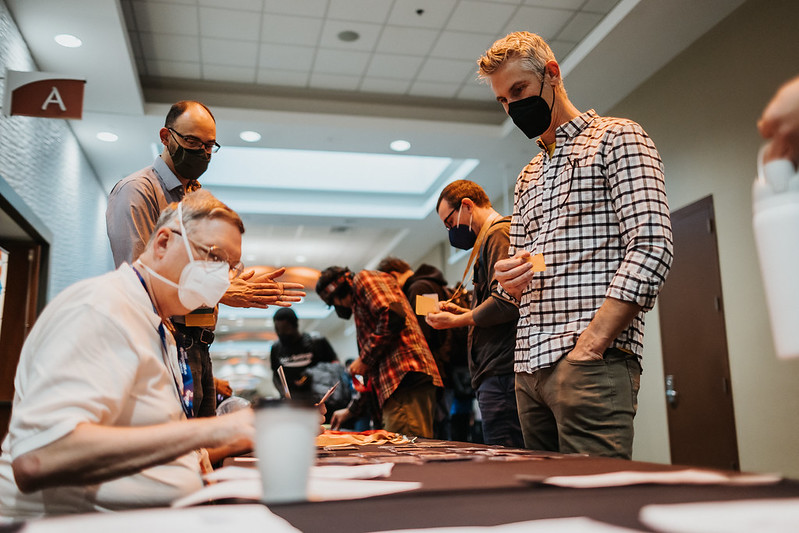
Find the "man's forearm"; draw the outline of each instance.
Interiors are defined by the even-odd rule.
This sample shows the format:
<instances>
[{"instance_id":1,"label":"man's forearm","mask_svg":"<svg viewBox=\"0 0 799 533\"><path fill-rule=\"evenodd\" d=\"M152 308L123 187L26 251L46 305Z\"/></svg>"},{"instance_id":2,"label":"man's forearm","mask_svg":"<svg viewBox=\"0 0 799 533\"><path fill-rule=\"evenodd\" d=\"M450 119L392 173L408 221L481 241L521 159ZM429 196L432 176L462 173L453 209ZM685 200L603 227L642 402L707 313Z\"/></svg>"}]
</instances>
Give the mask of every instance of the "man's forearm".
<instances>
[{"instance_id":1,"label":"man's forearm","mask_svg":"<svg viewBox=\"0 0 799 533\"><path fill-rule=\"evenodd\" d=\"M17 485L24 493L55 486L97 483L130 474L149 467L169 462L195 449L251 440L252 436L235 429L235 424L251 415L234 413L223 417L174 422L152 426L129 428L108 427L90 423L79 424L71 433L50 444L22 455L14 460L12 464Z\"/></svg>"},{"instance_id":2,"label":"man's forearm","mask_svg":"<svg viewBox=\"0 0 799 533\"><path fill-rule=\"evenodd\" d=\"M613 298L606 298L587 328L578 339L575 351L586 352L601 356L621 332L631 323L633 319L642 309L640 305L632 302L627 302Z\"/></svg>"}]
</instances>

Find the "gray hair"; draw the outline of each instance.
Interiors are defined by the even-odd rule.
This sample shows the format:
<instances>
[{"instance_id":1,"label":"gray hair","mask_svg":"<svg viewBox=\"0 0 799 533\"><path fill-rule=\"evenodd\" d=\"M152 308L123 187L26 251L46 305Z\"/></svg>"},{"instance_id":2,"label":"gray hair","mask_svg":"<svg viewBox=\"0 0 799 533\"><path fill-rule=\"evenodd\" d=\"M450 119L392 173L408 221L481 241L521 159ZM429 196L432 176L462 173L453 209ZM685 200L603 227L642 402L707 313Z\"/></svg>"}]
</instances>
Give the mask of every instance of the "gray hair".
<instances>
[{"instance_id":1,"label":"gray hair","mask_svg":"<svg viewBox=\"0 0 799 533\"><path fill-rule=\"evenodd\" d=\"M242 234L244 233L244 225L239 215L215 197L208 190L200 189L185 195L181 202L182 206L182 220L187 232L192 231L198 220L220 218L228 221L239 229ZM164 209L159 218L157 223L150 236L150 242L160 228L167 226L176 221L178 203L173 202Z\"/></svg>"}]
</instances>

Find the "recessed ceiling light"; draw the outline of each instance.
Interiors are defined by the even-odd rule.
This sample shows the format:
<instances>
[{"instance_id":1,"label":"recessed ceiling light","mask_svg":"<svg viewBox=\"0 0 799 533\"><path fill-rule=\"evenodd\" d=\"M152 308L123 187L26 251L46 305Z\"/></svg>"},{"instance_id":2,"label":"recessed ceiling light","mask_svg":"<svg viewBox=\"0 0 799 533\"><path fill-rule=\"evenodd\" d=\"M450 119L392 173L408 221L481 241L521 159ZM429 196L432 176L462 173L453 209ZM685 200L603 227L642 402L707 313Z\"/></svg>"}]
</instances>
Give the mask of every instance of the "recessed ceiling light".
<instances>
[{"instance_id":1,"label":"recessed ceiling light","mask_svg":"<svg viewBox=\"0 0 799 533\"><path fill-rule=\"evenodd\" d=\"M111 132L105 131L97 133L96 137L100 140L106 142L115 142L118 140L118 136Z\"/></svg>"},{"instance_id":2,"label":"recessed ceiling light","mask_svg":"<svg viewBox=\"0 0 799 533\"><path fill-rule=\"evenodd\" d=\"M410 149L411 145L408 141L404 140L396 140L390 143L390 148L394 151L400 152L404 152Z\"/></svg>"},{"instance_id":3,"label":"recessed ceiling light","mask_svg":"<svg viewBox=\"0 0 799 533\"><path fill-rule=\"evenodd\" d=\"M353 42L359 39L360 35L357 32L349 30L345 30L338 34L338 39L344 42Z\"/></svg>"},{"instance_id":4,"label":"recessed ceiling light","mask_svg":"<svg viewBox=\"0 0 799 533\"><path fill-rule=\"evenodd\" d=\"M59 45L70 48L76 48L82 46L82 41L77 37L73 35L69 34L59 34L54 37L54 39Z\"/></svg>"},{"instance_id":5,"label":"recessed ceiling light","mask_svg":"<svg viewBox=\"0 0 799 533\"><path fill-rule=\"evenodd\" d=\"M247 131L242 131L239 136L243 141L248 142L255 142L259 141L262 137L257 131Z\"/></svg>"}]
</instances>

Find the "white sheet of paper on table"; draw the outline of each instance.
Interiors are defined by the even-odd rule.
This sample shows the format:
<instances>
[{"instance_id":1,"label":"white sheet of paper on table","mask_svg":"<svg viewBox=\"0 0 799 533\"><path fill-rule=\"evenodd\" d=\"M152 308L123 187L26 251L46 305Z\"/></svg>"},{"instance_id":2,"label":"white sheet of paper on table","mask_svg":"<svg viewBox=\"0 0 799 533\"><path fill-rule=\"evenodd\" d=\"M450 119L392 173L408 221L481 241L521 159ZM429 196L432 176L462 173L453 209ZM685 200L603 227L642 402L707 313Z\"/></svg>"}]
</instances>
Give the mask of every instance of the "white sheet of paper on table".
<instances>
[{"instance_id":1,"label":"white sheet of paper on table","mask_svg":"<svg viewBox=\"0 0 799 533\"><path fill-rule=\"evenodd\" d=\"M388 477L391 473L394 465L390 463L376 463L361 465L345 466L337 465L312 467L310 474L311 478L336 479L372 479ZM204 476L206 480L215 482L248 479L260 479L260 474L256 468L228 466L216 470Z\"/></svg>"},{"instance_id":2,"label":"white sheet of paper on table","mask_svg":"<svg viewBox=\"0 0 799 533\"><path fill-rule=\"evenodd\" d=\"M717 533L746 533L767 531L771 533L791 533L799 531L799 498L786 499L742 500L734 501L699 503L648 505L641 509L639 518L642 523L657 531L668 532Z\"/></svg>"},{"instance_id":3,"label":"white sheet of paper on table","mask_svg":"<svg viewBox=\"0 0 799 533\"><path fill-rule=\"evenodd\" d=\"M313 478L309 480L308 495L308 501L333 501L365 498L414 490L421 487L421 483L415 482L400 482L365 480ZM187 507L227 499L238 499L260 501L262 493L262 486L260 479L238 479L211 484L191 494L172 502L172 507Z\"/></svg>"},{"instance_id":4,"label":"white sheet of paper on table","mask_svg":"<svg viewBox=\"0 0 799 533\"><path fill-rule=\"evenodd\" d=\"M571 517L567 518L545 519L490 526L465 526L419 529L382 531L379 533L573 533L577 532L594 533L633 533L638 531L597 521L586 517Z\"/></svg>"},{"instance_id":5,"label":"white sheet of paper on table","mask_svg":"<svg viewBox=\"0 0 799 533\"><path fill-rule=\"evenodd\" d=\"M572 488L595 488L644 484L701 484L738 485L751 485L772 484L782 480L781 476L773 474L728 474L721 472L699 469L684 469L686 470L649 472L641 471L626 471L601 474L577 476L554 476L543 479L540 483Z\"/></svg>"},{"instance_id":6,"label":"white sheet of paper on table","mask_svg":"<svg viewBox=\"0 0 799 533\"><path fill-rule=\"evenodd\" d=\"M218 533L222 531L268 531L272 533L295 533L299 531L282 518L274 514L265 506L258 504L247 505L198 507L190 509L165 509L161 508L110 513L95 513L37 520L28 522L24 528L24 533L62 533L66 531L79 531L83 533L140 533L144 531L190 531L194 533Z\"/></svg>"}]
</instances>

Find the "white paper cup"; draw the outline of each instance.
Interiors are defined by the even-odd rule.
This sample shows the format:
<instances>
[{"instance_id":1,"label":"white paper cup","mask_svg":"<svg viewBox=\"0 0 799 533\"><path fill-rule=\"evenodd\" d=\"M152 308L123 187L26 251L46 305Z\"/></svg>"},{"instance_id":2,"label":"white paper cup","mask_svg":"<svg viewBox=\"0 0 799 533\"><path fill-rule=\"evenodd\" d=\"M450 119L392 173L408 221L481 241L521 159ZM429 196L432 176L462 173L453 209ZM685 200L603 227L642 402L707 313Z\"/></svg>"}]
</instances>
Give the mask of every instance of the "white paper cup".
<instances>
[{"instance_id":1,"label":"white paper cup","mask_svg":"<svg viewBox=\"0 0 799 533\"><path fill-rule=\"evenodd\" d=\"M320 419L319 410L309 403L287 400L259 400L255 406L255 452L262 481L263 491L262 501L266 503L282 503L307 501L307 491L310 468L314 463L316 455L315 441L320 428Z\"/></svg>"}]
</instances>

